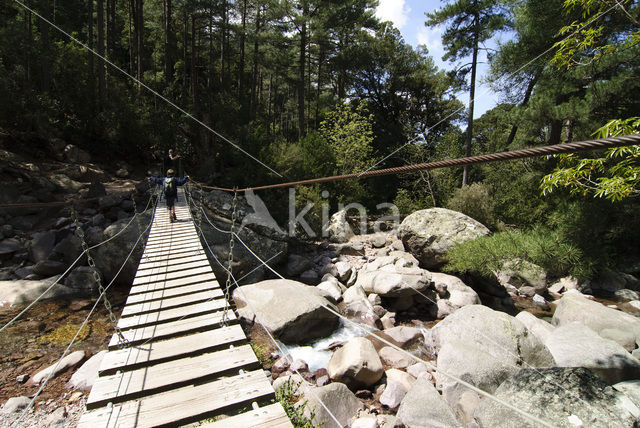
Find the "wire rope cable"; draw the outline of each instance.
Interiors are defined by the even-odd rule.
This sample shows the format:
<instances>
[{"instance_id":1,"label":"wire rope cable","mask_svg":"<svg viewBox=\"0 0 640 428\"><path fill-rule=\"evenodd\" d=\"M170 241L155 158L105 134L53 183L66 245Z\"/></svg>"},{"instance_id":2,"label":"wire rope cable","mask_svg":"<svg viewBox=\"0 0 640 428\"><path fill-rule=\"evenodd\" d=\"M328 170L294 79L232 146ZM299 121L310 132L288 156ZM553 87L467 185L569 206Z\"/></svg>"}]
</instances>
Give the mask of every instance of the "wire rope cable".
<instances>
[{"instance_id":1,"label":"wire rope cable","mask_svg":"<svg viewBox=\"0 0 640 428\"><path fill-rule=\"evenodd\" d=\"M26 406L19 419L15 422L14 427L18 427L19 424L34 404L36 399L44 389L46 385L53 376L62 361L67 354L82 330L86 325L88 321L100 302L106 295L107 292L121 272L133 253L138 243L145 233L152 226L152 220L147 226L144 232L139 235L135 243L121 265L114 277L104 289L97 299L78 330L54 367L42 383L40 387L31 399L28 405Z\"/></svg>"},{"instance_id":2,"label":"wire rope cable","mask_svg":"<svg viewBox=\"0 0 640 428\"><path fill-rule=\"evenodd\" d=\"M423 363L433 370L453 380L477 393L494 401L499 404L504 406L516 412L527 419L546 427L552 427L555 426L497 397L456 376L439 369L430 362L412 354L382 337L376 336L376 339L417 361ZM368 333L369 331L358 323L348 318L326 305L322 304L320 306L331 313L361 330ZM241 238L236 235L238 240L254 257L281 279L285 279L284 277L268 265L254 252L248 247Z\"/></svg>"},{"instance_id":3,"label":"wire rope cable","mask_svg":"<svg viewBox=\"0 0 640 428\"><path fill-rule=\"evenodd\" d=\"M12 319L0 328L0 333L13 324L19 319L31 308L39 301L50 291L57 285L59 285L59 281L77 264L88 251L99 247L109 242L117 237L125 231L131 224L136 217L146 212L149 208L150 203L153 198L153 194L150 195L144 210L139 213L135 212L131 219L125 226L125 227L113 236L99 243L92 246L87 249L83 249L81 253L69 267L45 290L34 300Z\"/></svg>"}]
</instances>

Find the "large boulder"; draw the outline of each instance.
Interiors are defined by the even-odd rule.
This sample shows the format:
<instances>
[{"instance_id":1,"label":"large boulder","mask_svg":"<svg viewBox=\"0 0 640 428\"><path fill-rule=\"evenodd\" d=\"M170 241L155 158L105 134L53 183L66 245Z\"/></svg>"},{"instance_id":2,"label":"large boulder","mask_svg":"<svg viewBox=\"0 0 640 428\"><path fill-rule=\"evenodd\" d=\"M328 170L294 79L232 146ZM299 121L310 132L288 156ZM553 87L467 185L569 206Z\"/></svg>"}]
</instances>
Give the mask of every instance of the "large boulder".
<instances>
[{"instance_id":1,"label":"large boulder","mask_svg":"<svg viewBox=\"0 0 640 428\"><path fill-rule=\"evenodd\" d=\"M328 223L323 228L323 237L329 238L329 241L337 243L343 243L348 242L350 238L354 236L354 233L347 220L347 210L340 210L332 215Z\"/></svg>"},{"instance_id":2,"label":"large boulder","mask_svg":"<svg viewBox=\"0 0 640 428\"><path fill-rule=\"evenodd\" d=\"M437 304L438 310L437 317L441 319L449 315L458 309L465 306L481 303L479 296L474 290L457 277L443 273L433 272L431 274L435 289L437 293Z\"/></svg>"},{"instance_id":3,"label":"large boulder","mask_svg":"<svg viewBox=\"0 0 640 428\"><path fill-rule=\"evenodd\" d=\"M109 282L117 276L117 283L122 284L130 285L132 282L142 255L142 243L144 243L148 234L147 230L136 246L136 242L141 232L138 228L137 221L130 218L125 218L114 223L105 229L103 235L104 239L112 239L98 247L90 251L99 271L103 276L104 281ZM140 222L144 228L151 219L151 212L141 213ZM135 245L131 255L127 260L127 257ZM124 267L120 270L124 262Z\"/></svg>"},{"instance_id":4,"label":"large boulder","mask_svg":"<svg viewBox=\"0 0 640 428\"><path fill-rule=\"evenodd\" d=\"M316 288L291 280L275 279L242 286L234 290L233 298L236 303L240 317L250 322L256 322L262 325L284 343L300 343L327 336L337 329L339 322L338 317L324 308L332 305Z\"/></svg>"},{"instance_id":5,"label":"large boulder","mask_svg":"<svg viewBox=\"0 0 640 428\"><path fill-rule=\"evenodd\" d=\"M107 350L103 350L94 355L85 362L71 377L67 385L70 388L86 391L90 391L93 385L98 378L99 368L105 355L107 354Z\"/></svg>"},{"instance_id":6,"label":"large boulder","mask_svg":"<svg viewBox=\"0 0 640 428\"><path fill-rule=\"evenodd\" d=\"M342 428L350 425L352 419L357 415L359 411L365 408L364 404L342 383L332 383L328 385L314 389L308 393L305 393L299 403L307 402L303 413L308 417L314 414L313 422L315 427L322 424L322 427L331 428ZM337 424L334 418L338 420L339 424Z\"/></svg>"},{"instance_id":7,"label":"large boulder","mask_svg":"<svg viewBox=\"0 0 640 428\"><path fill-rule=\"evenodd\" d=\"M525 311L521 311L521 312L517 314L515 318L524 324L529 331L537 337L540 341L544 343L549 336L555 329L553 325L537 317L530 313Z\"/></svg>"},{"instance_id":8,"label":"large boulder","mask_svg":"<svg viewBox=\"0 0 640 428\"><path fill-rule=\"evenodd\" d=\"M541 294L545 292L547 288L547 278L546 271L539 266L526 260L518 259L504 261L500 270L494 273L498 282L508 290L512 292L519 291L519 293L532 296L535 294Z\"/></svg>"},{"instance_id":9,"label":"large boulder","mask_svg":"<svg viewBox=\"0 0 640 428\"><path fill-rule=\"evenodd\" d=\"M610 385L624 380L640 379L640 362L630 354L619 344L611 340L605 339L586 326L576 322L557 327L549 336L545 342L546 346L550 351L559 367L585 367L590 369Z\"/></svg>"},{"instance_id":10,"label":"large boulder","mask_svg":"<svg viewBox=\"0 0 640 428\"><path fill-rule=\"evenodd\" d=\"M379 319L378 315L376 315L373 305L368 299L366 294L362 287L358 285L354 285L347 289L342 296L344 302L341 308L344 315L354 318L370 326L375 327Z\"/></svg>"},{"instance_id":11,"label":"large boulder","mask_svg":"<svg viewBox=\"0 0 640 428\"><path fill-rule=\"evenodd\" d=\"M599 334L605 330L620 330L632 334L635 338L636 343L640 343L640 319L631 315L625 313L605 306L600 303L590 300L577 293L567 293L558 302L552 320L552 324L559 326L566 325L576 321L588 327L592 330ZM620 345L625 346L624 340Z\"/></svg>"},{"instance_id":12,"label":"large boulder","mask_svg":"<svg viewBox=\"0 0 640 428\"><path fill-rule=\"evenodd\" d=\"M357 337L352 339L339 349L333 354L327 368L328 374L332 380L344 383L353 389L355 388L371 386L381 379L384 372L382 363L372 343L368 340L362 337Z\"/></svg>"},{"instance_id":13,"label":"large boulder","mask_svg":"<svg viewBox=\"0 0 640 428\"><path fill-rule=\"evenodd\" d=\"M57 276L40 281L32 280L0 281L0 307L7 305L10 306L31 303L43 293L45 293L42 299L53 299L72 296L78 292L59 283L51 287L53 283L57 280Z\"/></svg>"},{"instance_id":14,"label":"large boulder","mask_svg":"<svg viewBox=\"0 0 640 428\"><path fill-rule=\"evenodd\" d=\"M530 332L521 322L507 314L493 310L481 305L470 305L459 309L439 323L429 331L428 337L433 351L437 354L437 365L443 372L468 380L473 384L489 392L498 387L501 382L523 365L538 367L548 367L555 366L555 361L541 341ZM445 397L453 406L465 388L455 380L441 375L438 379L439 385L445 393Z\"/></svg>"},{"instance_id":15,"label":"large boulder","mask_svg":"<svg viewBox=\"0 0 640 428\"><path fill-rule=\"evenodd\" d=\"M402 241L406 249L418 259L423 267L428 269L440 266L446 262L446 252L458 243L490 234L489 229L475 220L461 213L443 208L431 208L414 212L403 220L398 229L398 236Z\"/></svg>"},{"instance_id":16,"label":"large boulder","mask_svg":"<svg viewBox=\"0 0 640 428\"><path fill-rule=\"evenodd\" d=\"M400 298L415 295L419 293L426 293L431 284L431 273L418 267L418 262L414 257L407 253L395 251L386 256L380 257L367 264L360 270L355 284L360 286L368 293L374 293L387 298Z\"/></svg>"},{"instance_id":17,"label":"large boulder","mask_svg":"<svg viewBox=\"0 0 640 428\"><path fill-rule=\"evenodd\" d=\"M33 238L30 243L29 255L31 260L36 263L47 259L53 250L55 242L56 235L55 231L49 231L47 232L37 233L33 235Z\"/></svg>"},{"instance_id":18,"label":"large boulder","mask_svg":"<svg viewBox=\"0 0 640 428\"><path fill-rule=\"evenodd\" d=\"M456 417L453 411L446 403L433 385L430 380L422 377L417 379L412 386L403 399L397 413L397 417L403 422L406 427L411 428L454 427L462 425Z\"/></svg>"},{"instance_id":19,"label":"large boulder","mask_svg":"<svg viewBox=\"0 0 640 428\"><path fill-rule=\"evenodd\" d=\"M50 377L54 377L68 369L72 368L80 364L85 358L85 351L75 351L66 356L58 362L42 370L33 376L30 380L31 383L37 385L41 383Z\"/></svg>"},{"instance_id":20,"label":"large boulder","mask_svg":"<svg viewBox=\"0 0 640 428\"><path fill-rule=\"evenodd\" d=\"M584 368L543 368L539 369L522 369L503 382L494 394L496 398L513 406L532 416L553 426L572 427L577 425L570 422L577 417L581 422L580 426L599 427L628 427L635 426L640 410L623 394L608 386L592 372ZM539 427L539 424L496 401L484 398L475 413L477 421L484 427L510 428L515 426L520 427Z\"/></svg>"}]
</instances>

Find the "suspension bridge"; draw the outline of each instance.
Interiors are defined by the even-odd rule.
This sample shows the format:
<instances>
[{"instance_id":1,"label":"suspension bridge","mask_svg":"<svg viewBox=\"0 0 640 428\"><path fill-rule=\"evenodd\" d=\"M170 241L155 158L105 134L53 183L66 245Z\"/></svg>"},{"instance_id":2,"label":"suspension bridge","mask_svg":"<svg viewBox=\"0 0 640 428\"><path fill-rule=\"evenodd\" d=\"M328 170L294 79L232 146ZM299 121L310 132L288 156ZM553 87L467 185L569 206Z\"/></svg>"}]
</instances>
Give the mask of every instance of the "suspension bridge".
<instances>
[{"instance_id":1,"label":"suspension bridge","mask_svg":"<svg viewBox=\"0 0 640 428\"><path fill-rule=\"evenodd\" d=\"M79 423L78 427L142 427L178 425L207 420L202 426L223 427L292 427L281 405L274 399L275 393L235 316L212 270L195 228L183 189L179 189L180 195L175 207L179 222L170 223L168 212L162 209L156 210L145 248L132 287L106 354L99 369L99 374L86 403L86 410ZM218 415L228 413L235 415L219 420Z\"/></svg>"}]
</instances>

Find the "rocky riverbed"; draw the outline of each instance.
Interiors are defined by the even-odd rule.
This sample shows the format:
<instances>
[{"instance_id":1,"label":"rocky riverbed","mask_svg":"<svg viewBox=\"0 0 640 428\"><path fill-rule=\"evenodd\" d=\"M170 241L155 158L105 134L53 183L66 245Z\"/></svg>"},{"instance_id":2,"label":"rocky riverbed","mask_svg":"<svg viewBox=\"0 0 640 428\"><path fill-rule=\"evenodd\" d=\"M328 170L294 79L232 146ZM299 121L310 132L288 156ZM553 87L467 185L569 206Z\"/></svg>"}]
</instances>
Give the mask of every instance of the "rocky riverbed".
<instances>
[{"instance_id":1,"label":"rocky riverbed","mask_svg":"<svg viewBox=\"0 0 640 428\"><path fill-rule=\"evenodd\" d=\"M507 260L492 278L460 277L439 271L449 249L458 242L489 234L487 227L464 215L440 208L418 211L405 218L397 230L355 235L344 212L335 213L325 231L325 242L301 241L284 236L277 226L260 218L257 201L241 198L237 207L242 239L285 278L277 278L238 244L234 251L235 272L244 279L240 288L233 291L234 306L275 389L290 381L299 384L299 404L306 403L304 414L327 427L534 426L535 417L557 426L634 426L640 418L640 263L630 263L623 269L608 271L590 281L549 277L545 271L525 260ZM59 277L83 250L69 209L38 210L24 207L0 211L0 325L4 325L58 278L60 284L13 325L0 334L0 377L1 422L6 425L17 419L92 307L96 283L85 258L63 277ZM140 233L131 216L148 200L146 184L121 177L101 186L107 174L81 154L66 146L62 152L74 166L62 171L60 161L34 165L9 152L1 152L2 180L20 190L9 196L26 203L64 199L72 191L84 196L97 195L78 209L78 222L90 246L115 237L93 252L101 278L117 285L108 296L117 309L122 305L142 248L138 247L120 275L115 274ZM25 426L74 426L112 332L106 311L101 304L24 421ZM206 214L220 229L228 227L231 207L229 194L213 191L201 195ZM225 257L229 237L211 226L202 226L215 255ZM294 351L309 344L324 356L321 363ZM128 175L126 166L120 166L119 175ZM264 329L279 342L273 344ZM342 335L347 324L354 330ZM142 214L143 225L150 218Z\"/></svg>"}]
</instances>

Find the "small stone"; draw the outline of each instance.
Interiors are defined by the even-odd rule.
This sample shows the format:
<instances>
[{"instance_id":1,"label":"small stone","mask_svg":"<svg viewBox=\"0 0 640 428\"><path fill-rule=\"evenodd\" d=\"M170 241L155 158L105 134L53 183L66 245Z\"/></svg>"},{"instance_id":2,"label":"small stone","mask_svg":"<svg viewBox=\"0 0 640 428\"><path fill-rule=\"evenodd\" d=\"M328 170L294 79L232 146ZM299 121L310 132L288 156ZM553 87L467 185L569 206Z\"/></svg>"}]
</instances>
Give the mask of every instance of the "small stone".
<instances>
[{"instance_id":1,"label":"small stone","mask_svg":"<svg viewBox=\"0 0 640 428\"><path fill-rule=\"evenodd\" d=\"M2 414L9 414L20 411L28 406L31 401L30 397L22 396L17 397L12 397L7 400L2 409Z\"/></svg>"},{"instance_id":2,"label":"small stone","mask_svg":"<svg viewBox=\"0 0 640 428\"><path fill-rule=\"evenodd\" d=\"M373 393L369 390L365 389L362 389L355 392L355 396L360 399L369 399L373 397Z\"/></svg>"},{"instance_id":3,"label":"small stone","mask_svg":"<svg viewBox=\"0 0 640 428\"><path fill-rule=\"evenodd\" d=\"M78 401L83 395L84 394L80 391L74 391L70 396L68 400L71 403Z\"/></svg>"},{"instance_id":4,"label":"small stone","mask_svg":"<svg viewBox=\"0 0 640 428\"><path fill-rule=\"evenodd\" d=\"M376 417L372 415L373 416L365 417L361 417L354 420L351 425L351 428L378 428L379 426Z\"/></svg>"},{"instance_id":5,"label":"small stone","mask_svg":"<svg viewBox=\"0 0 640 428\"><path fill-rule=\"evenodd\" d=\"M27 374L23 374L16 377L16 382L20 384L24 384L29 378L29 375Z\"/></svg>"},{"instance_id":6,"label":"small stone","mask_svg":"<svg viewBox=\"0 0 640 428\"><path fill-rule=\"evenodd\" d=\"M300 359L296 359L290 366L290 370L294 372L297 372L308 371L308 366L306 362Z\"/></svg>"},{"instance_id":7,"label":"small stone","mask_svg":"<svg viewBox=\"0 0 640 428\"><path fill-rule=\"evenodd\" d=\"M546 301L544 297L538 294L535 294L533 297L533 303L539 305L546 305L547 302Z\"/></svg>"},{"instance_id":8,"label":"small stone","mask_svg":"<svg viewBox=\"0 0 640 428\"><path fill-rule=\"evenodd\" d=\"M330 383L330 380L328 375L324 375L317 378L316 383L317 386L320 387L324 386Z\"/></svg>"}]
</instances>

